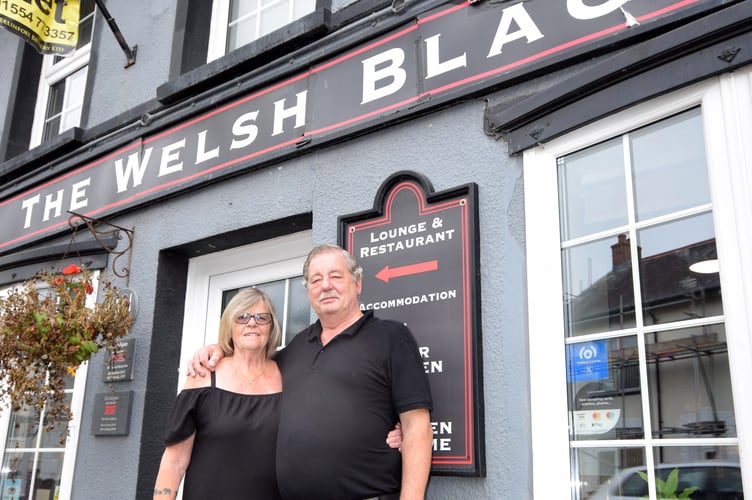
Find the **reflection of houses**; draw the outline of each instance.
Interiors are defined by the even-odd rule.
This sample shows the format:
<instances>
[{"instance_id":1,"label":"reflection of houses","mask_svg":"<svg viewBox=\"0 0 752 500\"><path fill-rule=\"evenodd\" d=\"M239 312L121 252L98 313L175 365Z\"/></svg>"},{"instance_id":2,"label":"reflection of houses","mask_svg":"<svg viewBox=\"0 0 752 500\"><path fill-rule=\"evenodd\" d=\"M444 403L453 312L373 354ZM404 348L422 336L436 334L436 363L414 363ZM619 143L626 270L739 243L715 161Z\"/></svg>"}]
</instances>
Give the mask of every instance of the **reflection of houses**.
<instances>
[{"instance_id":1,"label":"reflection of houses","mask_svg":"<svg viewBox=\"0 0 752 500\"><path fill-rule=\"evenodd\" d=\"M640 262L640 278L644 321L647 325L721 314L719 273L705 274L695 273L689 270L691 264L715 257L715 238L649 257L642 258L639 248ZM635 305L633 287L633 272L630 250L630 240L623 234L618 236L618 242L612 246L612 270L570 301L569 308L570 320L577 331L584 330L588 332L611 330L634 326Z\"/></svg>"},{"instance_id":2,"label":"reflection of houses","mask_svg":"<svg viewBox=\"0 0 752 500\"><path fill-rule=\"evenodd\" d=\"M652 419L653 432L656 437L676 437L682 435L724 435L732 404L728 386L726 344L722 324L702 325L666 330L667 324L723 314L719 273L704 274L693 272L688 268L697 262L716 258L715 239L710 239L663 253L643 258L639 249L640 260L639 271L643 321L646 326L657 325L656 332L646 332L645 343L651 399L656 402ZM621 330L636 326L630 240L624 235L619 235L617 244L612 245L612 270L569 302L570 326L578 334ZM639 362L637 336L632 334L608 339L609 384L613 389L612 396L621 398L625 411L616 433L617 437L642 437Z\"/></svg>"},{"instance_id":3,"label":"reflection of houses","mask_svg":"<svg viewBox=\"0 0 752 500\"><path fill-rule=\"evenodd\" d=\"M721 314L720 285L719 273L703 274L690 271L690 265L716 257L715 239L711 239L643 259L640 264L641 287L643 306L643 312L645 324L665 322Z\"/></svg>"}]
</instances>

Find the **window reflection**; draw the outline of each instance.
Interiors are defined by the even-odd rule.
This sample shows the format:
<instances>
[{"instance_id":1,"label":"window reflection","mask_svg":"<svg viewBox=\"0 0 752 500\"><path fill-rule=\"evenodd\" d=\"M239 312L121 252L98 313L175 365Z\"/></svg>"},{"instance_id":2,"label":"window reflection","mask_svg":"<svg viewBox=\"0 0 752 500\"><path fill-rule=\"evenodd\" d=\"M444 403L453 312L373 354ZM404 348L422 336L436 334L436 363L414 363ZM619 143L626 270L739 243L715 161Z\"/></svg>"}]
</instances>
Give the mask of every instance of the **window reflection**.
<instances>
[{"instance_id":1,"label":"window reflection","mask_svg":"<svg viewBox=\"0 0 752 500\"><path fill-rule=\"evenodd\" d=\"M255 287L267 294L273 303L278 317L281 323L282 337L282 346L287 345L297 333L307 327L310 321L310 305L308 301L306 289L302 284L302 275L297 277L250 285ZM241 288L224 291L222 297L222 311L232 298Z\"/></svg>"},{"instance_id":2,"label":"window reflection","mask_svg":"<svg viewBox=\"0 0 752 500\"><path fill-rule=\"evenodd\" d=\"M79 32L76 50L91 43L93 29L95 9L95 2L92 0L81 0L79 3Z\"/></svg>"},{"instance_id":3,"label":"window reflection","mask_svg":"<svg viewBox=\"0 0 752 500\"><path fill-rule=\"evenodd\" d=\"M654 436L664 438L701 437L736 437L726 338L724 325L719 323L695 328L686 328L670 331L647 333L645 337L648 368L649 389L651 398L651 419Z\"/></svg>"},{"instance_id":4,"label":"window reflection","mask_svg":"<svg viewBox=\"0 0 752 500\"><path fill-rule=\"evenodd\" d=\"M234 50L244 45L257 39L258 35L256 31L257 20L255 14L252 14L234 23L230 22L228 29L228 38L227 43L228 51Z\"/></svg>"},{"instance_id":5,"label":"window reflection","mask_svg":"<svg viewBox=\"0 0 752 500\"><path fill-rule=\"evenodd\" d=\"M739 500L744 499L738 453L738 449L733 446L683 447L657 447L654 456L655 467L652 472L658 498L691 498L695 500ZM598 500L616 499L629 500L648 498L649 490L649 476L642 449L628 448L588 448L574 450L572 460L578 471L573 481L577 488L574 497L579 499ZM676 481L669 481L671 475Z\"/></svg>"},{"instance_id":6,"label":"window reflection","mask_svg":"<svg viewBox=\"0 0 752 500\"><path fill-rule=\"evenodd\" d=\"M702 274L690 270L690 266L698 262L717 258L712 218L710 212L643 229L638 232L641 253L640 262L640 278L644 321L646 325L659 324L718 315L723 314L719 273Z\"/></svg>"},{"instance_id":7,"label":"window reflection","mask_svg":"<svg viewBox=\"0 0 752 500\"><path fill-rule=\"evenodd\" d=\"M738 446L733 446L708 445L704 446L663 446L655 449L654 457L655 463L663 466L677 464L707 463L714 464L722 463L727 464L732 464L738 468L740 460Z\"/></svg>"},{"instance_id":8,"label":"window reflection","mask_svg":"<svg viewBox=\"0 0 752 500\"><path fill-rule=\"evenodd\" d=\"M30 406L26 406L12 412L6 448L10 449L15 448L31 448L35 447L37 437L40 426L40 415L39 411Z\"/></svg>"},{"instance_id":9,"label":"window reflection","mask_svg":"<svg viewBox=\"0 0 752 500\"><path fill-rule=\"evenodd\" d=\"M655 466L654 470L657 498L691 498L697 500L723 499L740 500L744 499L741 477L738 448L734 446L685 447L681 446L671 447L664 446L655 450Z\"/></svg>"},{"instance_id":10,"label":"window reflection","mask_svg":"<svg viewBox=\"0 0 752 500\"><path fill-rule=\"evenodd\" d=\"M308 299L306 290L302 283L302 276L301 279L292 279L289 288L289 301L287 319L286 332L283 341L285 345L289 343L296 334L307 328L310 323L311 308Z\"/></svg>"},{"instance_id":11,"label":"window reflection","mask_svg":"<svg viewBox=\"0 0 752 500\"><path fill-rule=\"evenodd\" d=\"M582 448L572 450L572 462L576 471L573 480L574 499L595 499L616 498L637 493L637 489L644 485L635 482L630 478L635 467L644 469L646 461L643 447L632 448L597 447L595 448ZM643 496L638 493L637 498Z\"/></svg>"},{"instance_id":12,"label":"window reflection","mask_svg":"<svg viewBox=\"0 0 752 500\"><path fill-rule=\"evenodd\" d=\"M48 424L46 413L45 415L45 419L42 425L42 432L40 446L42 448L64 448L68 433L68 422L60 422L52 429L48 431L45 426ZM65 396L65 403L70 408L72 404L73 392L68 392Z\"/></svg>"},{"instance_id":13,"label":"window reflection","mask_svg":"<svg viewBox=\"0 0 752 500\"><path fill-rule=\"evenodd\" d=\"M624 166L624 155L621 138L617 138L560 159L558 161L559 191L562 239L568 240L622 226L627 223L626 184Z\"/></svg>"},{"instance_id":14,"label":"window reflection","mask_svg":"<svg viewBox=\"0 0 752 500\"><path fill-rule=\"evenodd\" d=\"M723 315L719 273L697 273L689 268L694 264L717 258L711 213L706 213L638 230L639 244L637 254L640 262L639 273L642 301L643 320L646 326ZM563 249L562 264L565 293L565 313L567 337L635 327L632 255L631 241L626 233Z\"/></svg>"},{"instance_id":15,"label":"window reflection","mask_svg":"<svg viewBox=\"0 0 752 500\"><path fill-rule=\"evenodd\" d=\"M29 487L31 471L33 466L34 452L18 452L6 451L3 462L2 471L2 491L3 498L16 499L24 499L29 498Z\"/></svg>"},{"instance_id":16,"label":"window reflection","mask_svg":"<svg viewBox=\"0 0 752 500\"><path fill-rule=\"evenodd\" d=\"M316 5L315 0L279 0L271 1L249 0L230 0L227 29L226 52L229 52L272 32L314 11Z\"/></svg>"},{"instance_id":17,"label":"window reflection","mask_svg":"<svg viewBox=\"0 0 752 500\"><path fill-rule=\"evenodd\" d=\"M57 498L61 478L62 464L64 456L62 453L49 453L17 452L7 451L3 462L2 473L0 477L0 498L4 500L49 499Z\"/></svg>"},{"instance_id":18,"label":"window reflection","mask_svg":"<svg viewBox=\"0 0 752 500\"><path fill-rule=\"evenodd\" d=\"M315 10L316 2L315 0L293 0L293 17L296 19Z\"/></svg>"},{"instance_id":19,"label":"window reflection","mask_svg":"<svg viewBox=\"0 0 752 500\"><path fill-rule=\"evenodd\" d=\"M701 111L697 108L633 132L629 134L632 163L636 219L642 221L659 216L710 203L710 195L707 177L706 162Z\"/></svg>"},{"instance_id":20,"label":"window reflection","mask_svg":"<svg viewBox=\"0 0 752 500\"><path fill-rule=\"evenodd\" d=\"M277 4L269 7L261 12L260 29L259 36L262 36L272 32L284 26L288 21L288 12L291 8L285 4Z\"/></svg>"},{"instance_id":21,"label":"window reflection","mask_svg":"<svg viewBox=\"0 0 752 500\"><path fill-rule=\"evenodd\" d=\"M563 251L563 261L565 296L565 311L567 336L575 336L635 327L633 279L630 244L630 240L623 234L615 238L604 239L568 248Z\"/></svg>"},{"instance_id":22,"label":"window reflection","mask_svg":"<svg viewBox=\"0 0 752 500\"><path fill-rule=\"evenodd\" d=\"M37 499L46 498L55 498L60 484L63 458L63 454L59 453L40 453L35 474L34 490L35 492L33 498Z\"/></svg>"}]
</instances>

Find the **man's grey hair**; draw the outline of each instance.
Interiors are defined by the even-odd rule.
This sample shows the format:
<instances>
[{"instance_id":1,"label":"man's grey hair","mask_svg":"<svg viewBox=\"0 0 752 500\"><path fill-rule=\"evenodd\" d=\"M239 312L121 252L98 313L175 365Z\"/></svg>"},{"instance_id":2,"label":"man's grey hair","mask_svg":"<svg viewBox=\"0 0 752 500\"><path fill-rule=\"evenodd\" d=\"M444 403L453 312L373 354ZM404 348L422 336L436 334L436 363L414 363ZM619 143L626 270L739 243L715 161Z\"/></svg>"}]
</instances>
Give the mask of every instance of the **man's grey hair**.
<instances>
[{"instance_id":1,"label":"man's grey hair","mask_svg":"<svg viewBox=\"0 0 752 500\"><path fill-rule=\"evenodd\" d=\"M362 277L363 270L358 264L356 259L348 251L337 245L331 244L323 244L313 248L309 253L303 267L303 284L307 289L308 281L308 273L311 260L316 256L324 253L333 252L340 252L345 258L348 270L352 276L354 281L356 281Z\"/></svg>"}]
</instances>

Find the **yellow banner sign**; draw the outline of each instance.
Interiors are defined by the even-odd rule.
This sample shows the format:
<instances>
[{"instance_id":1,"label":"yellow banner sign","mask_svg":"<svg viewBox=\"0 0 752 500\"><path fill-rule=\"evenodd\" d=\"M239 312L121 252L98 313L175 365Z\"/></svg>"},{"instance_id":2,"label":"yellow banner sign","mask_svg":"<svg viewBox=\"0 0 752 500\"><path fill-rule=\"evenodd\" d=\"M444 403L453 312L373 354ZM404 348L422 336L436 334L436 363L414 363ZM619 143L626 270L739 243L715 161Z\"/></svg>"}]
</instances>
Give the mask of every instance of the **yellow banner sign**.
<instances>
[{"instance_id":1,"label":"yellow banner sign","mask_svg":"<svg viewBox=\"0 0 752 500\"><path fill-rule=\"evenodd\" d=\"M79 8L79 0L0 0L0 25L19 36L35 47L40 53L47 54L66 55L75 50L78 40Z\"/></svg>"}]
</instances>

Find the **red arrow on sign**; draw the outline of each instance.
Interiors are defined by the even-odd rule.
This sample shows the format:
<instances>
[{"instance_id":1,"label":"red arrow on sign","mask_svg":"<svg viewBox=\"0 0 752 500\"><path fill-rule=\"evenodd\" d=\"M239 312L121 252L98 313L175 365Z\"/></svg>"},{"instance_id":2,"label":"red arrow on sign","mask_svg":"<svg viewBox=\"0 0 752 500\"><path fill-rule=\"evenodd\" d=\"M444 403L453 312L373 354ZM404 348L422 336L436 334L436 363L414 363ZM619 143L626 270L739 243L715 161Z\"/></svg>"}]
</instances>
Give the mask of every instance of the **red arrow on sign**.
<instances>
[{"instance_id":1,"label":"red arrow on sign","mask_svg":"<svg viewBox=\"0 0 752 500\"><path fill-rule=\"evenodd\" d=\"M387 265L374 276L377 278L388 283L391 278L399 277L422 273L437 270L438 268L438 260L433 260L399 267L391 268Z\"/></svg>"}]
</instances>

